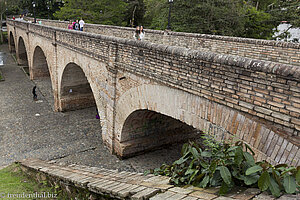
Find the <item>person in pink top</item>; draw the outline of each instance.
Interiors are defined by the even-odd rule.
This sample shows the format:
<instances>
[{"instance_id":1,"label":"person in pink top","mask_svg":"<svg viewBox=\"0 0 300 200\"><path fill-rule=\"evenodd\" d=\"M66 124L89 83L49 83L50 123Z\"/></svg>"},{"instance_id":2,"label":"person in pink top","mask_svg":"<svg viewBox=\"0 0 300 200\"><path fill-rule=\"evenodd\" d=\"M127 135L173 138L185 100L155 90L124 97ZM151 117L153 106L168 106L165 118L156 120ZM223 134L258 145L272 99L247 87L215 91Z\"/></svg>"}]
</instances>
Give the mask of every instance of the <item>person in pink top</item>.
<instances>
[{"instance_id":1,"label":"person in pink top","mask_svg":"<svg viewBox=\"0 0 300 200\"><path fill-rule=\"evenodd\" d=\"M70 21L68 25L68 29L73 29L73 25L71 21Z\"/></svg>"}]
</instances>

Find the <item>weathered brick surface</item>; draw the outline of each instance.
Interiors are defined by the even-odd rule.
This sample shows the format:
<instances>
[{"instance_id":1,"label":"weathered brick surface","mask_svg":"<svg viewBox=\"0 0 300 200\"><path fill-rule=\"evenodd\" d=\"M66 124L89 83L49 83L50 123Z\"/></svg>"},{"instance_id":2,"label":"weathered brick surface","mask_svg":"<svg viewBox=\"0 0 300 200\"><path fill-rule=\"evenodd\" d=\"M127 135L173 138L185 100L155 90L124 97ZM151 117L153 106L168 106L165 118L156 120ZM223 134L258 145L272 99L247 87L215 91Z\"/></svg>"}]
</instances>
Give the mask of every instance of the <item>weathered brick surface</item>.
<instances>
[{"instance_id":1,"label":"weathered brick surface","mask_svg":"<svg viewBox=\"0 0 300 200\"><path fill-rule=\"evenodd\" d=\"M257 153L257 158L270 160L275 163L286 162L299 163L299 156L294 147L299 147L300 88L300 68L294 64L290 65L204 51L147 42L142 42L85 32L71 31L65 29L16 21L8 21L8 30L16 42L22 37L27 54L29 67L32 72L35 68L35 49L39 46L42 50L47 61L52 82L56 109L61 110L71 103L77 106L90 104L92 98L63 98L63 88L64 70L69 63L74 63L81 68L90 86L101 117L103 140L110 149L116 151L120 156L146 150L151 145L151 138L147 139L146 135L137 134L138 138L133 138L123 130L127 117L135 111L141 109L154 111L181 121L195 128L214 134L220 139L229 139L233 136L250 144ZM275 43L271 41L265 41L214 36L202 36L211 40L239 42L246 46L250 44L299 49L298 45L291 47L286 43ZM171 33L166 37L201 38L200 35L177 33ZM181 135L157 139L166 145L173 139L180 138ZM16 52L24 52L17 45ZM159 35L159 33L149 31L149 39L151 33ZM119 28L125 33L125 28Z\"/></svg>"},{"instance_id":2,"label":"weathered brick surface","mask_svg":"<svg viewBox=\"0 0 300 200\"><path fill-rule=\"evenodd\" d=\"M235 55L257 59L295 65L300 65L300 58L299 53L300 45L296 43L292 43L264 40L223 36L201 34L177 32L170 32L145 29L146 35L145 40L147 41L174 46L177 46L204 51L210 51L223 54ZM107 35L129 39L133 39L134 28L120 27L106 25L86 24L84 29L84 31L98 34ZM42 20L42 23L48 26L58 27L66 29L68 25L68 22L48 20Z\"/></svg>"}]
</instances>

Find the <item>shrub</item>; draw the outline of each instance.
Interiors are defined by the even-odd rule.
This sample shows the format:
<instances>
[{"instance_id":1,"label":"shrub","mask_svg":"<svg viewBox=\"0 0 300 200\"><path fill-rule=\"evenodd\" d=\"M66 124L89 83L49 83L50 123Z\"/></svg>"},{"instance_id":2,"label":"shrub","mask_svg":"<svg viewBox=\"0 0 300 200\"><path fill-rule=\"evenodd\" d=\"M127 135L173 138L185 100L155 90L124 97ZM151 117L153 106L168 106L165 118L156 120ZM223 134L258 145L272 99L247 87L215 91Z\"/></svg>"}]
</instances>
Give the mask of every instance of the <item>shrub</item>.
<instances>
[{"instance_id":1,"label":"shrub","mask_svg":"<svg viewBox=\"0 0 300 200\"><path fill-rule=\"evenodd\" d=\"M159 168L157 168L150 172L171 177L170 182L175 185L181 186L191 184L198 187L210 187L221 186L219 192L221 195L225 194L229 191L236 185L250 187L257 187L262 191L268 190L276 197L280 196L281 191L291 194L299 192L300 178L300 166L296 167L290 166L286 164L281 164L274 166L267 162L267 161L255 162L253 150L245 143L239 141L234 144L230 144L223 142L218 142L208 135L204 135L202 144L198 142L190 142L183 145L181 154L183 156L170 165L163 165Z\"/></svg>"}]
</instances>

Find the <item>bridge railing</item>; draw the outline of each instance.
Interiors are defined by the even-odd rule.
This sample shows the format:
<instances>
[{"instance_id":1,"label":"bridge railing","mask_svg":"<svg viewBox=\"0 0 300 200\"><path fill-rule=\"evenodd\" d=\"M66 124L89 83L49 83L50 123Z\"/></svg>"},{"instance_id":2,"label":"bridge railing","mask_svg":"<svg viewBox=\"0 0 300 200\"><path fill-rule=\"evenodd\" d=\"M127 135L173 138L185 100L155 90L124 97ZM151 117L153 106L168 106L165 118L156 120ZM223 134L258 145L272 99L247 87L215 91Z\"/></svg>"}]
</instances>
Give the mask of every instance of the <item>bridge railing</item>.
<instances>
[{"instance_id":1,"label":"bridge railing","mask_svg":"<svg viewBox=\"0 0 300 200\"><path fill-rule=\"evenodd\" d=\"M223 54L237 55L250 58L295 65L300 66L300 58L299 54L300 48L300 43L281 42L270 40L266 40L245 38L222 36L203 34L176 32L170 32L155 30L145 29L146 33L145 41L149 41L149 42L183 47L205 51L210 51ZM92 24L86 24L84 30L87 32L124 38L131 39L133 38L133 34L135 29L126 27ZM68 22L62 21L41 19L42 23L48 26L63 28L67 28Z\"/></svg>"},{"instance_id":2,"label":"bridge railing","mask_svg":"<svg viewBox=\"0 0 300 200\"><path fill-rule=\"evenodd\" d=\"M23 28L27 25L30 34L38 34L42 37L51 39L57 44L81 53L103 62L112 62L114 66L122 70L157 81L158 82L200 96L204 98L227 106L251 115L261 121L279 129L281 134L300 147L300 67L266 61L257 60L238 56L227 55L184 48L114 37L41 25L31 24L25 22L9 21L8 25Z\"/></svg>"}]
</instances>

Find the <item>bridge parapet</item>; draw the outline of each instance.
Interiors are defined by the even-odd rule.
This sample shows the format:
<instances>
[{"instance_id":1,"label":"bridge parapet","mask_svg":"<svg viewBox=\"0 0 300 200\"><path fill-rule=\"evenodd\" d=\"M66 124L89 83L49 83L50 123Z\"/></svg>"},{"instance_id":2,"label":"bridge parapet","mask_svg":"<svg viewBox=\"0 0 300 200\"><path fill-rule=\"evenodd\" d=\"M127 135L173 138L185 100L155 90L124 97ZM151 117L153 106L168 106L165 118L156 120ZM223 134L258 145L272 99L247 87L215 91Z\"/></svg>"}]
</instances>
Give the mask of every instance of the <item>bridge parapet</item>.
<instances>
[{"instance_id":1,"label":"bridge parapet","mask_svg":"<svg viewBox=\"0 0 300 200\"><path fill-rule=\"evenodd\" d=\"M145 40L154 43L164 44L174 46L178 46L193 49L204 51L210 51L223 54L237 55L250 58L269 61L282 63L300 66L300 58L299 54L300 48L300 43L282 42L277 41L234 37L203 34L177 32L170 32L155 30L145 29L146 33ZM130 39L133 39L134 28L92 24L85 24L85 31L88 32L105 35ZM54 27L67 28L68 22L52 20L47 20L41 19L43 24Z\"/></svg>"}]
</instances>

